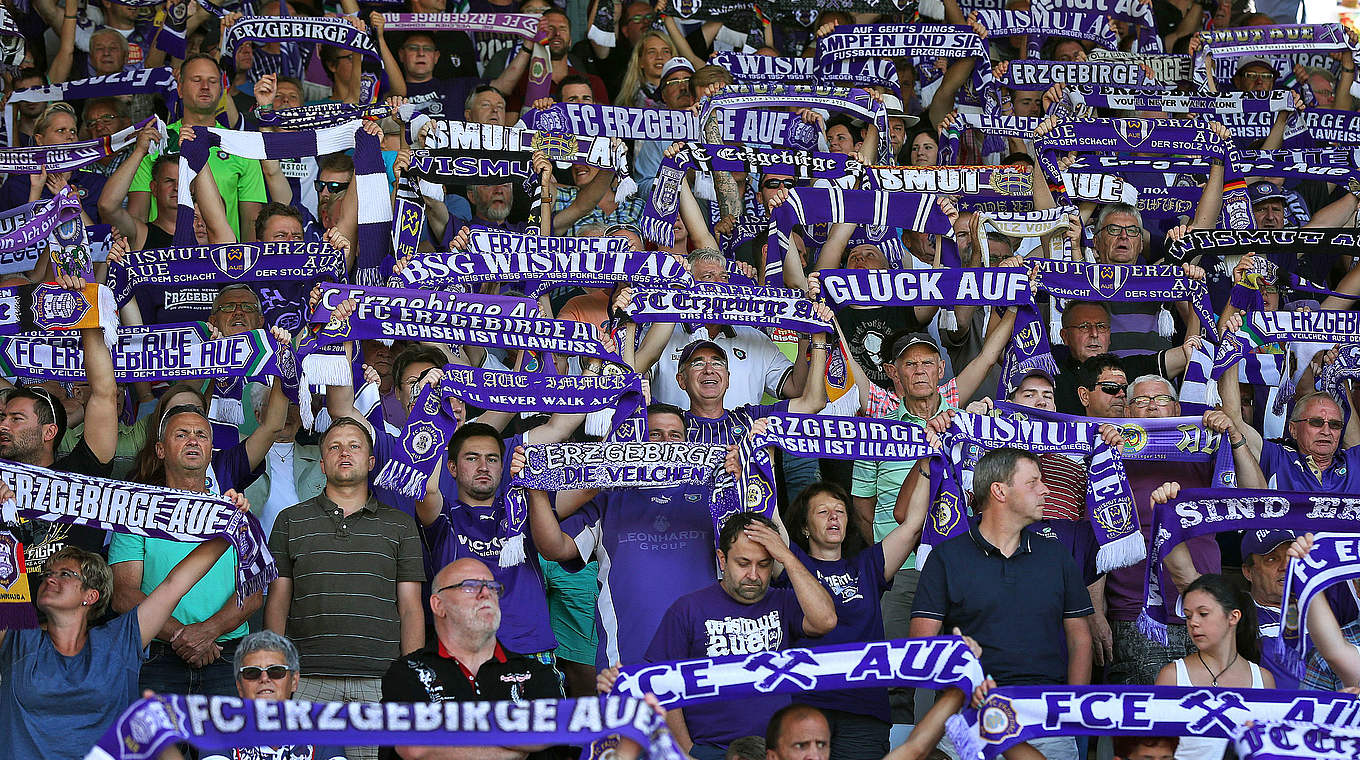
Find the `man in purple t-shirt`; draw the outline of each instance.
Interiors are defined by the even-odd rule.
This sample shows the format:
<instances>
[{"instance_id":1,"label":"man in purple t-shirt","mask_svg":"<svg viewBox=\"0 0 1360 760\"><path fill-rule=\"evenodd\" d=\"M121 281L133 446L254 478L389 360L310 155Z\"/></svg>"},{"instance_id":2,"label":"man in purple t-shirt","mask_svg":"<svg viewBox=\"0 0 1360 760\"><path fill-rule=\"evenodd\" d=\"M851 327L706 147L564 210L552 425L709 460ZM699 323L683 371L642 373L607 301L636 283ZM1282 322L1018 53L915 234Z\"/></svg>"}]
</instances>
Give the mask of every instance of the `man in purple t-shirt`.
<instances>
[{"instance_id":1,"label":"man in purple t-shirt","mask_svg":"<svg viewBox=\"0 0 1360 760\"><path fill-rule=\"evenodd\" d=\"M770 519L745 511L729 517L720 530L718 558L724 574L718 583L680 597L666 612L644 658L649 662L664 662L787 649L796 638L822 636L834 629L838 618L830 595L784 543ZM723 702L668 709L666 719L680 746L695 760L722 760L726 746L739 737L762 734L771 716L790 701L787 696L774 695L743 700L740 711ZM775 561L784 566L792 589L773 589L769 586Z\"/></svg>"}]
</instances>

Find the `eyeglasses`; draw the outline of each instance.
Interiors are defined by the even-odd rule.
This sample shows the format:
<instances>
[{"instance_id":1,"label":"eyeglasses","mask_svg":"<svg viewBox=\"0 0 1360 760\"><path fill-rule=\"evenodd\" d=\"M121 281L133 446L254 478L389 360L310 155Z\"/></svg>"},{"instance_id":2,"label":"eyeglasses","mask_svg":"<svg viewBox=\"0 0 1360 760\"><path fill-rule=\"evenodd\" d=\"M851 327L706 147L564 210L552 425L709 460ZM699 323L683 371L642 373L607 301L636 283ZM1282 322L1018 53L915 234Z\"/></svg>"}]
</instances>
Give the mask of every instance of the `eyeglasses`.
<instances>
[{"instance_id":1,"label":"eyeglasses","mask_svg":"<svg viewBox=\"0 0 1360 760\"><path fill-rule=\"evenodd\" d=\"M794 188L796 184L795 180L791 179L767 179L762 182L762 188L773 190L781 188Z\"/></svg>"},{"instance_id":2,"label":"eyeglasses","mask_svg":"<svg viewBox=\"0 0 1360 760\"><path fill-rule=\"evenodd\" d=\"M414 53L434 54L438 52L438 48L432 45L416 45L406 45L401 49Z\"/></svg>"},{"instance_id":3,"label":"eyeglasses","mask_svg":"<svg viewBox=\"0 0 1360 760\"><path fill-rule=\"evenodd\" d=\"M498 597L504 596L505 585L495 580L473 579L465 579L465 580L439 588L435 593L440 593L446 590L456 588L470 595L479 595L483 588L489 590Z\"/></svg>"},{"instance_id":4,"label":"eyeglasses","mask_svg":"<svg viewBox=\"0 0 1360 760\"><path fill-rule=\"evenodd\" d=\"M1320 429L1325 425L1334 431L1339 431L1343 429L1344 425L1342 420L1317 417L1309 417L1298 421L1306 422L1311 428Z\"/></svg>"},{"instance_id":5,"label":"eyeglasses","mask_svg":"<svg viewBox=\"0 0 1360 760\"><path fill-rule=\"evenodd\" d=\"M1154 404L1158 407L1166 407L1178 400L1174 397L1166 394L1161 394L1153 396L1140 395L1129 400L1129 403L1132 407L1142 409Z\"/></svg>"},{"instance_id":6,"label":"eyeglasses","mask_svg":"<svg viewBox=\"0 0 1360 760\"><path fill-rule=\"evenodd\" d=\"M238 673L241 679L248 681L255 681L260 679L263 675L267 674L270 679L276 681L281 680L287 676L293 669L285 665L271 665L264 668L253 666L246 666L239 669Z\"/></svg>"},{"instance_id":7,"label":"eyeglasses","mask_svg":"<svg viewBox=\"0 0 1360 760\"><path fill-rule=\"evenodd\" d=\"M677 78L668 80L661 85L662 88L669 87L676 85L683 85L687 86L692 79L688 77Z\"/></svg>"},{"instance_id":8,"label":"eyeglasses","mask_svg":"<svg viewBox=\"0 0 1360 760\"><path fill-rule=\"evenodd\" d=\"M1122 225L1108 224L1101 228L1102 232L1112 237L1117 237L1121 236L1131 238L1140 237L1142 233L1142 228L1138 225Z\"/></svg>"},{"instance_id":9,"label":"eyeglasses","mask_svg":"<svg viewBox=\"0 0 1360 760\"><path fill-rule=\"evenodd\" d=\"M103 124L112 122L117 120L120 118L118 114L111 113L107 113L102 115L90 117L87 118L87 125L94 124Z\"/></svg>"},{"instance_id":10,"label":"eyeglasses","mask_svg":"<svg viewBox=\"0 0 1360 760\"><path fill-rule=\"evenodd\" d=\"M1117 396L1126 392L1126 386L1120 383L1111 381L1100 381L1095 383L1094 389L1098 389L1112 397Z\"/></svg>"},{"instance_id":11,"label":"eyeglasses","mask_svg":"<svg viewBox=\"0 0 1360 760\"><path fill-rule=\"evenodd\" d=\"M1262 83L1271 82L1276 78L1276 74L1272 72L1243 72L1242 76L1246 80L1251 82Z\"/></svg>"},{"instance_id":12,"label":"eyeglasses","mask_svg":"<svg viewBox=\"0 0 1360 760\"><path fill-rule=\"evenodd\" d=\"M261 311L260 305L247 302L229 302L213 306L213 313L223 313L240 311L249 314L255 314Z\"/></svg>"},{"instance_id":13,"label":"eyeglasses","mask_svg":"<svg viewBox=\"0 0 1360 760\"><path fill-rule=\"evenodd\" d=\"M84 576L74 571L68 570L63 570L59 571L45 571L39 574L43 581L50 577L55 577L60 581L64 581L72 579L77 579L84 583Z\"/></svg>"},{"instance_id":14,"label":"eyeglasses","mask_svg":"<svg viewBox=\"0 0 1360 760\"><path fill-rule=\"evenodd\" d=\"M1082 333L1087 332L1104 333L1110 330L1110 323L1106 322L1091 322L1087 321L1073 325L1070 328Z\"/></svg>"},{"instance_id":15,"label":"eyeglasses","mask_svg":"<svg viewBox=\"0 0 1360 760\"><path fill-rule=\"evenodd\" d=\"M727 369L728 365L726 359L717 358L708 360L702 359L696 359L688 363L689 368L696 371L701 371L707 368L711 367L715 369Z\"/></svg>"},{"instance_id":16,"label":"eyeglasses","mask_svg":"<svg viewBox=\"0 0 1360 760\"><path fill-rule=\"evenodd\" d=\"M652 21L656 18L655 14L647 13L649 14L641 14L628 17L624 23L627 24Z\"/></svg>"},{"instance_id":17,"label":"eyeglasses","mask_svg":"<svg viewBox=\"0 0 1360 760\"><path fill-rule=\"evenodd\" d=\"M324 191L328 191L332 193L337 193L342 192L350 186L351 181L328 181L316 180L314 184L317 192L320 193Z\"/></svg>"}]
</instances>

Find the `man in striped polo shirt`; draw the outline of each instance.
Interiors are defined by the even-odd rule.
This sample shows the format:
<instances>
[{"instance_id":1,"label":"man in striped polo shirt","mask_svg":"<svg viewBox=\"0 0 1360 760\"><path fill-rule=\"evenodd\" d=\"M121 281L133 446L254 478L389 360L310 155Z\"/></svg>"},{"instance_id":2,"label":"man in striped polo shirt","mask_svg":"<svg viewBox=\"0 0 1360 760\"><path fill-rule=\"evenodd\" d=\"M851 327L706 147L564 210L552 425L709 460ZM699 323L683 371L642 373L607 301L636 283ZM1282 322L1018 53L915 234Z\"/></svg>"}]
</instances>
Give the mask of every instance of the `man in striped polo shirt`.
<instances>
[{"instance_id":1,"label":"man in striped polo shirt","mask_svg":"<svg viewBox=\"0 0 1360 760\"><path fill-rule=\"evenodd\" d=\"M372 434L362 421L347 416L334 420L321 439L321 466L327 485L318 496L283 510L276 519L269 542L280 576L271 585L266 604L266 628L295 641L302 656L302 677L294 697L309 701L377 702L382 698L381 678L393 661L424 646L424 611L420 588L425 579L421 542L414 519L404 512L378 502L368 487L368 475L374 464ZM346 747L348 758L377 758L375 747Z\"/></svg>"}]
</instances>

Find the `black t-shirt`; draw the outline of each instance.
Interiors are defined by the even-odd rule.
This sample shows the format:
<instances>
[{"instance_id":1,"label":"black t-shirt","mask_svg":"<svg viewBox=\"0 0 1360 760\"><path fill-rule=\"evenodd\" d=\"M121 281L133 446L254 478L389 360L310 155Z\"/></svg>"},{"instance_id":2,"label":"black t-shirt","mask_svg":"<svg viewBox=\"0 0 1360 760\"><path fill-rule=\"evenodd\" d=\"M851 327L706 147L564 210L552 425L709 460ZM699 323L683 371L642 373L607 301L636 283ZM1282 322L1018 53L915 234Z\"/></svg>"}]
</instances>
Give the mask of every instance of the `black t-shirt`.
<instances>
[{"instance_id":1,"label":"black t-shirt","mask_svg":"<svg viewBox=\"0 0 1360 760\"><path fill-rule=\"evenodd\" d=\"M497 643L494 657L481 665L473 682L461 663L446 653L437 639L419 651L396 659L382 679L382 702L509 701L520 703L530 700L562 698L564 694L559 676L553 668L537 660L505 650ZM390 747L384 747L379 757L385 760L394 760L398 757Z\"/></svg>"},{"instance_id":2,"label":"black t-shirt","mask_svg":"<svg viewBox=\"0 0 1360 760\"><path fill-rule=\"evenodd\" d=\"M1085 408L1081 403L1077 392L1079 363L1074 360L1070 354L1059 356L1054 352L1059 372L1055 380L1055 405L1060 413L1076 415L1086 415ZM1149 374L1166 375L1162 368L1161 359L1162 353L1125 356L1120 358L1128 381Z\"/></svg>"},{"instance_id":3,"label":"black t-shirt","mask_svg":"<svg viewBox=\"0 0 1360 760\"><path fill-rule=\"evenodd\" d=\"M65 546L71 545L102 554L105 532L93 527L38 520L30 520L9 527L11 534L24 545L25 565L29 574L30 588L35 591L39 579L36 575L48 557ZM73 449L65 456L55 461L51 469L55 471L110 478L113 470L112 459L107 463L100 462L82 437Z\"/></svg>"},{"instance_id":4,"label":"black t-shirt","mask_svg":"<svg viewBox=\"0 0 1360 760\"><path fill-rule=\"evenodd\" d=\"M893 391L893 386L884 369L881 358L882 346L890 334L897 330L904 329L918 331L923 328L916 318L914 308L901 306L885 306L868 309L846 308L837 315L840 323L846 334L846 341L853 357L873 383L886 390Z\"/></svg>"}]
</instances>

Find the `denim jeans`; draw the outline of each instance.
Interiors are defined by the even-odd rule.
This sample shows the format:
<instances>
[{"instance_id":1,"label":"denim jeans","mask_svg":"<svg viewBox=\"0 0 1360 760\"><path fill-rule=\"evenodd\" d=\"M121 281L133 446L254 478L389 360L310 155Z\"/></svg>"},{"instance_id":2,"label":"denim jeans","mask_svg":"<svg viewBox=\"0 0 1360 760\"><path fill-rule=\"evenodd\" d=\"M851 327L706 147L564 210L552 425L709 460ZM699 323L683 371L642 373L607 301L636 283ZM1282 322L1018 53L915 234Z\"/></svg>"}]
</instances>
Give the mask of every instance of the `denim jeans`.
<instances>
[{"instance_id":1,"label":"denim jeans","mask_svg":"<svg viewBox=\"0 0 1360 760\"><path fill-rule=\"evenodd\" d=\"M238 696L233 669L234 656L239 639L226 641L218 641L223 653L218 659L200 668L191 666L176 654L171 645L158 641L153 641L150 646L150 657L141 667L139 685L141 690L152 690L159 694L184 694Z\"/></svg>"}]
</instances>

